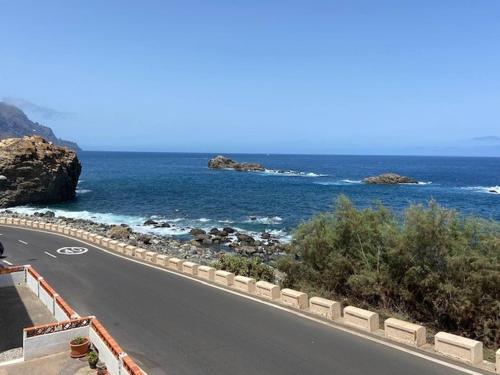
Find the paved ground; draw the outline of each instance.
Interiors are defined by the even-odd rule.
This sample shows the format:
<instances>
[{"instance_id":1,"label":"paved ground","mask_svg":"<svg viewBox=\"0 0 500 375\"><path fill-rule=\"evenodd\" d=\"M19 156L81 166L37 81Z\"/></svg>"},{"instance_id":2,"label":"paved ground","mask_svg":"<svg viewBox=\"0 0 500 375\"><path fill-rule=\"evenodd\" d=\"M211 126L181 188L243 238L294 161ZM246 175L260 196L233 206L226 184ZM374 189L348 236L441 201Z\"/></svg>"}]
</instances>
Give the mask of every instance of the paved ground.
<instances>
[{"instance_id":1,"label":"paved ground","mask_svg":"<svg viewBox=\"0 0 500 375\"><path fill-rule=\"evenodd\" d=\"M30 327L34 325L51 323L55 321L52 315L49 311L29 288L24 286L0 288L0 338L0 353L15 348L22 347L23 339L23 328Z\"/></svg>"},{"instance_id":2,"label":"paved ground","mask_svg":"<svg viewBox=\"0 0 500 375\"><path fill-rule=\"evenodd\" d=\"M57 250L66 246L83 246L79 241L47 233L0 226L1 240L5 245L8 262L23 264L32 264L79 313L96 315L123 347L150 375L157 374L219 374L265 374L282 375L350 374L458 375L464 372L389 347L297 316L281 310L170 273L155 269L108 254L89 245L83 245L89 250L81 255L60 255Z\"/></svg>"},{"instance_id":3,"label":"paved ground","mask_svg":"<svg viewBox=\"0 0 500 375\"><path fill-rule=\"evenodd\" d=\"M37 375L86 375L95 374L97 370L91 370L86 359L71 359L68 352L67 352L57 354L29 361L0 367L0 375L18 375L22 374Z\"/></svg>"}]
</instances>

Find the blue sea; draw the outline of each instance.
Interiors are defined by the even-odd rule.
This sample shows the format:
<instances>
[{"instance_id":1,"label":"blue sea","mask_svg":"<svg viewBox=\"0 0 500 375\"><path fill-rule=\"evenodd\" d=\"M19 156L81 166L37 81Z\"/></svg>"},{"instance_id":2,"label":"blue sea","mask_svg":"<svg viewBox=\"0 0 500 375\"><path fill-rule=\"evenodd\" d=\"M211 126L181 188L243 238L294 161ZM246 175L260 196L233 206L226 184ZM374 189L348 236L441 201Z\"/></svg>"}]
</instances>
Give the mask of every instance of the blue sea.
<instances>
[{"instance_id":1,"label":"blue sea","mask_svg":"<svg viewBox=\"0 0 500 375\"><path fill-rule=\"evenodd\" d=\"M425 203L432 199L447 207L456 209L464 213L500 220L500 158L381 156L352 156L232 154L225 155L238 161L259 162L269 169L265 172L239 172L227 170L209 170L206 163L214 154L105 152L81 152L79 156L83 167L75 202L46 206L17 208L18 211L31 212L49 209L68 217L83 218L106 223L126 223L140 231L179 236L185 235L192 227L211 228L229 226L252 233L267 230L284 239L288 239L293 228L316 213L331 209L337 197L344 193L361 208L379 201L399 212L412 203ZM392 172L417 178L420 184L390 186L361 184L361 180L366 176L377 175L386 172ZM167 221L175 226L169 228L144 227L141 223L150 218ZM276 173L285 169L288 173Z\"/></svg>"}]
</instances>

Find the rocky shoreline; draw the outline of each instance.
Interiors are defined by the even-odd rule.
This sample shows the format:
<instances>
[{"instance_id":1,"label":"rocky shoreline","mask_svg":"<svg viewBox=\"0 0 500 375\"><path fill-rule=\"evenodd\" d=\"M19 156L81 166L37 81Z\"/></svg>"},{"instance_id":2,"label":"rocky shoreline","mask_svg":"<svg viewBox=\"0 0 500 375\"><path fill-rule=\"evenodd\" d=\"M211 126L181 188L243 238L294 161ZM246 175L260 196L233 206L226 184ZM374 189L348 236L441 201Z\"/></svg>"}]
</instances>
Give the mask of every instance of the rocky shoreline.
<instances>
[{"instance_id":1,"label":"rocky shoreline","mask_svg":"<svg viewBox=\"0 0 500 375\"><path fill-rule=\"evenodd\" d=\"M209 264L219 259L222 254L232 254L250 257L257 257L267 264L274 261L284 254L286 244L282 243L267 232L263 232L258 239L244 233L239 232L229 226L221 229L215 228L207 232L199 228L193 228L190 232L191 239L181 240L172 237L134 231L131 227L125 224L117 225L112 225L100 223L89 220L68 218L63 216L56 216L52 211L36 212L32 215L18 213L8 210L0 212L0 216L26 219L70 226L103 236L109 237L131 245L140 247L146 250L190 260L203 264ZM146 229L170 224L148 219L142 226Z\"/></svg>"}]
</instances>

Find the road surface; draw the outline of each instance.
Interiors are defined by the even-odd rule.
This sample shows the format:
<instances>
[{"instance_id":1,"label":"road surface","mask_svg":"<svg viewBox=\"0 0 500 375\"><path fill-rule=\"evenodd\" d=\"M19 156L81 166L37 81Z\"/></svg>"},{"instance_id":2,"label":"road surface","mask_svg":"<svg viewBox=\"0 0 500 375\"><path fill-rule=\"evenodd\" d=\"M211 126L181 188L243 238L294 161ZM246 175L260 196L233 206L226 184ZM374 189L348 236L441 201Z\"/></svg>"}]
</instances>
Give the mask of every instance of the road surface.
<instances>
[{"instance_id":1,"label":"road surface","mask_svg":"<svg viewBox=\"0 0 500 375\"><path fill-rule=\"evenodd\" d=\"M0 226L0 239L6 248L5 261L15 264L32 264L80 315L96 315L128 354L132 356L149 374L202 375L272 374L277 375L307 374L352 375L362 374L453 375L464 374L459 369L446 366L289 313L285 311L167 272L142 265L113 255L73 239L45 232ZM83 246L89 250L82 255L63 255L56 251L62 247Z\"/></svg>"}]
</instances>

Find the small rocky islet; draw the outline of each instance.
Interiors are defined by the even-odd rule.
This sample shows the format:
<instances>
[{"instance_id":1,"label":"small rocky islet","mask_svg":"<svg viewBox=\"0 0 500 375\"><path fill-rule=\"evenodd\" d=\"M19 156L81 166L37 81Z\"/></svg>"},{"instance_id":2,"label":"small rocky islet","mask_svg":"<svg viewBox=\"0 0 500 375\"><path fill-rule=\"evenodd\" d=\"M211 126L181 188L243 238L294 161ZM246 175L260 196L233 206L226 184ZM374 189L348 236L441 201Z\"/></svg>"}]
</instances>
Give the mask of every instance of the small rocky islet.
<instances>
[{"instance_id":1,"label":"small rocky islet","mask_svg":"<svg viewBox=\"0 0 500 375\"><path fill-rule=\"evenodd\" d=\"M265 171L266 169L260 164L256 163L238 162L224 156L219 155L209 160L208 165L209 169L226 169L238 171Z\"/></svg>"},{"instance_id":2,"label":"small rocky islet","mask_svg":"<svg viewBox=\"0 0 500 375\"><path fill-rule=\"evenodd\" d=\"M373 176L367 177L362 180L363 183L368 184L390 185L403 184L418 184L418 180L411 177L404 176L394 173L385 173L377 176Z\"/></svg>"}]
</instances>

